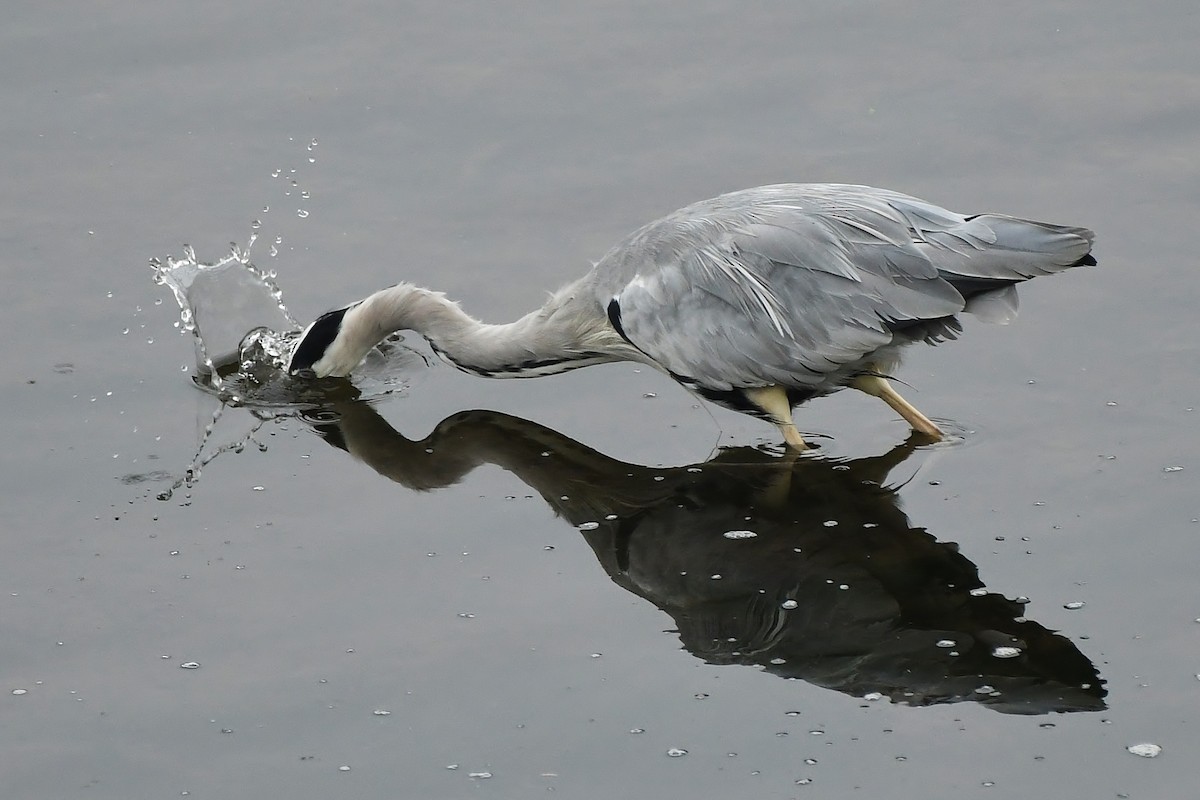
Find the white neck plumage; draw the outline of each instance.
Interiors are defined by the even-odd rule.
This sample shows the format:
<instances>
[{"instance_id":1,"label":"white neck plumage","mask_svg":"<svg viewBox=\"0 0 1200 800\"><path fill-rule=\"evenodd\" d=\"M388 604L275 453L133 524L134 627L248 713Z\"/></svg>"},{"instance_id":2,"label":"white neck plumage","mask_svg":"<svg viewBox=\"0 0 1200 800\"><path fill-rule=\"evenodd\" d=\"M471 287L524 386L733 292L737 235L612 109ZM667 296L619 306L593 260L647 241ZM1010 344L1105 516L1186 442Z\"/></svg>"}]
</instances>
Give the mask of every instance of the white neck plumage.
<instances>
[{"instance_id":1,"label":"white neck plumage","mask_svg":"<svg viewBox=\"0 0 1200 800\"><path fill-rule=\"evenodd\" d=\"M400 284L375 293L345 310L337 335L313 367L318 376L349 374L375 345L397 330L412 330L424 336L438 355L461 370L487 377L530 377L551 374L594 364L637 358L637 351L627 345L609 326L602 308L574 295L571 286L551 296L543 307L512 323L496 325L480 323L443 294L407 284Z\"/></svg>"}]
</instances>

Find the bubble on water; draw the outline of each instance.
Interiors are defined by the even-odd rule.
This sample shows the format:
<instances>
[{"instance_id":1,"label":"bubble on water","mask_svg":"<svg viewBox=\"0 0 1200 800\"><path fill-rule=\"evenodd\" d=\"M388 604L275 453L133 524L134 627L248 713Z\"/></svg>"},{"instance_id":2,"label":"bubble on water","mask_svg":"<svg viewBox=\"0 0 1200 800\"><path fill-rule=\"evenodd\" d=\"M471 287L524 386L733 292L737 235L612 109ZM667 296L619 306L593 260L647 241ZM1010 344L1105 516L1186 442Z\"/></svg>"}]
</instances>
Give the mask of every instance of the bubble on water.
<instances>
[{"instance_id":1,"label":"bubble on water","mask_svg":"<svg viewBox=\"0 0 1200 800\"><path fill-rule=\"evenodd\" d=\"M589 521L579 524L577 527L578 530L585 531L595 530L600 527L600 523L595 521Z\"/></svg>"},{"instance_id":2,"label":"bubble on water","mask_svg":"<svg viewBox=\"0 0 1200 800\"><path fill-rule=\"evenodd\" d=\"M988 593L986 588L981 587L970 590L969 595L975 597L979 597L984 596Z\"/></svg>"},{"instance_id":3,"label":"bubble on water","mask_svg":"<svg viewBox=\"0 0 1200 800\"><path fill-rule=\"evenodd\" d=\"M192 670L197 669L201 666L198 662L190 661L179 664L180 668Z\"/></svg>"},{"instance_id":4,"label":"bubble on water","mask_svg":"<svg viewBox=\"0 0 1200 800\"><path fill-rule=\"evenodd\" d=\"M1074 601L1063 604L1063 608L1069 610L1077 610L1082 608L1085 606L1085 602L1081 601Z\"/></svg>"},{"instance_id":5,"label":"bubble on water","mask_svg":"<svg viewBox=\"0 0 1200 800\"><path fill-rule=\"evenodd\" d=\"M1127 751L1134 755L1145 758L1155 758L1161 753L1162 749L1159 745L1152 743L1138 743L1127 746Z\"/></svg>"},{"instance_id":6,"label":"bubble on water","mask_svg":"<svg viewBox=\"0 0 1200 800\"><path fill-rule=\"evenodd\" d=\"M682 748L672 747L665 752L668 757L676 758L685 756L689 753L687 750Z\"/></svg>"},{"instance_id":7,"label":"bubble on water","mask_svg":"<svg viewBox=\"0 0 1200 800\"><path fill-rule=\"evenodd\" d=\"M789 712L785 712L785 716L793 717L802 715L800 711L787 711Z\"/></svg>"},{"instance_id":8,"label":"bubble on water","mask_svg":"<svg viewBox=\"0 0 1200 800\"><path fill-rule=\"evenodd\" d=\"M482 771L478 772L474 772L468 773L468 777L474 779L482 780L489 779L493 777L493 773L486 771Z\"/></svg>"},{"instance_id":9,"label":"bubble on water","mask_svg":"<svg viewBox=\"0 0 1200 800\"><path fill-rule=\"evenodd\" d=\"M1004 646L998 646L993 649L992 652L993 657L1004 659L1012 658L1020 656L1022 651L1018 647Z\"/></svg>"},{"instance_id":10,"label":"bubble on water","mask_svg":"<svg viewBox=\"0 0 1200 800\"><path fill-rule=\"evenodd\" d=\"M629 734L640 734L645 733L645 728L633 728L629 730Z\"/></svg>"},{"instance_id":11,"label":"bubble on water","mask_svg":"<svg viewBox=\"0 0 1200 800\"><path fill-rule=\"evenodd\" d=\"M302 209L297 209L297 217L302 218L306 218L309 216L309 212L307 210L300 208Z\"/></svg>"},{"instance_id":12,"label":"bubble on water","mask_svg":"<svg viewBox=\"0 0 1200 800\"><path fill-rule=\"evenodd\" d=\"M876 691L874 692L869 692L863 695L863 699L871 702L875 702L881 700L885 696L881 693Z\"/></svg>"},{"instance_id":13,"label":"bubble on water","mask_svg":"<svg viewBox=\"0 0 1200 800\"><path fill-rule=\"evenodd\" d=\"M11 693L12 695L19 696L27 694L28 690L19 688L17 689L13 689Z\"/></svg>"},{"instance_id":14,"label":"bubble on water","mask_svg":"<svg viewBox=\"0 0 1200 800\"><path fill-rule=\"evenodd\" d=\"M788 599L781 603L781 608L788 610L792 610L797 608L799 604L796 600L792 599Z\"/></svg>"},{"instance_id":15,"label":"bubble on water","mask_svg":"<svg viewBox=\"0 0 1200 800\"><path fill-rule=\"evenodd\" d=\"M956 646L956 641L949 639L943 639L936 642L936 646L940 648L951 648Z\"/></svg>"},{"instance_id":16,"label":"bubble on water","mask_svg":"<svg viewBox=\"0 0 1200 800\"><path fill-rule=\"evenodd\" d=\"M729 530L722 534L724 538L733 540L750 539L755 538L759 535L756 532L748 530Z\"/></svg>"},{"instance_id":17,"label":"bubble on water","mask_svg":"<svg viewBox=\"0 0 1200 800\"><path fill-rule=\"evenodd\" d=\"M828 520L823 523L823 527L833 527L839 524L837 520Z\"/></svg>"},{"instance_id":18,"label":"bubble on water","mask_svg":"<svg viewBox=\"0 0 1200 800\"><path fill-rule=\"evenodd\" d=\"M342 765L337 768L341 772L349 772L352 768L348 765Z\"/></svg>"},{"instance_id":19,"label":"bubble on water","mask_svg":"<svg viewBox=\"0 0 1200 800\"><path fill-rule=\"evenodd\" d=\"M378 716L388 716L392 714L391 710L381 709L376 709L373 711L373 715Z\"/></svg>"},{"instance_id":20,"label":"bubble on water","mask_svg":"<svg viewBox=\"0 0 1200 800\"><path fill-rule=\"evenodd\" d=\"M1173 466L1164 466L1162 470L1163 472L1168 473L1179 472L1184 470L1184 467L1179 465L1175 465Z\"/></svg>"}]
</instances>

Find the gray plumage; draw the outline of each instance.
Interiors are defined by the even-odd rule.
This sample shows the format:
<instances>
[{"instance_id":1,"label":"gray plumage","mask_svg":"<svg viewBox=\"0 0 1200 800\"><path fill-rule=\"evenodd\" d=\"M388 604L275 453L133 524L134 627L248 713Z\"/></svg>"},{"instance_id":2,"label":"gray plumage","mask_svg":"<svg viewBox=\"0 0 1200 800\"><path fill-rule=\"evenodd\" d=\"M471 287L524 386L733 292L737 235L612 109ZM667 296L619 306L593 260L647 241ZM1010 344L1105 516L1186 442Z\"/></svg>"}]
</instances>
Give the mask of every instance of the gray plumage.
<instances>
[{"instance_id":1,"label":"gray plumage","mask_svg":"<svg viewBox=\"0 0 1200 800\"><path fill-rule=\"evenodd\" d=\"M509 325L484 325L438 294L403 283L322 317L303 333L288 368L295 373L309 368L318 376L348 374L375 344L396 329L412 329L424 334L435 351L461 369L495 378L543 375L607 361L632 360L654 365L708 399L776 421L790 445L804 446L791 422L791 405L851 385L883 398L919 429L937 438L938 429L879 379L897 366L900 347L915 339L934 339L957 332L954 316L983 296L1016 300L1009 287L1026 279L1093 262L1091 231L991 214L964 216L900 193L870 187L828 184L782 184L738 191L690 205L636 231L608 252L586 275L553 295L542 308Z\"/></svg>"}]
</instances>

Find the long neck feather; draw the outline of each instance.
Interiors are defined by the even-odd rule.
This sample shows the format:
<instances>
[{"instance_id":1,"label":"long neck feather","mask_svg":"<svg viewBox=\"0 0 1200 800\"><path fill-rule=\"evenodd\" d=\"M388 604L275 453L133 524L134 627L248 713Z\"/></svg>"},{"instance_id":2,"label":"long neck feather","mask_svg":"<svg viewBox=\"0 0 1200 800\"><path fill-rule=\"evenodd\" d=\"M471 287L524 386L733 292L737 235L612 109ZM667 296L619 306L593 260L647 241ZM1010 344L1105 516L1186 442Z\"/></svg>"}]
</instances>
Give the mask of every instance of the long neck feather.
<instances>
[{"instance_id":1,"label":"long neck feather","mask_svg":"<svg viewBox=\"0 0 1200 800\"><path fill-rule=\"evenodd\" d=\"M512 323L496 325L479 322L443 294L402 283L369 296L346 312L342 327L346 340L365 351L396 330L412 330L424 336L438 355L463 370L488 377L529 377L564 371L591 364L635 358L637 353L617 336L598 307L575 297L571 286L554 294L543 307Z\"/></svg>"}]
</instances>

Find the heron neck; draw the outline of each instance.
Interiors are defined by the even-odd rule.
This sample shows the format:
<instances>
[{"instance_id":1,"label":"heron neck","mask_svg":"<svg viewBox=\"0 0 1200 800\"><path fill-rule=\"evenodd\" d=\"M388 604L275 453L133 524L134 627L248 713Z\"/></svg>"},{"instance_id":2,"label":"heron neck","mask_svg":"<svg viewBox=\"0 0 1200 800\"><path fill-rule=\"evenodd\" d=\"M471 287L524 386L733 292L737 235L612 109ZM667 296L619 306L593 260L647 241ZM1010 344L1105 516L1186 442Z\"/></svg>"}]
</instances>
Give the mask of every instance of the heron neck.
<instances>
[{"instance_id":1,"label":"heron neck","mask_svg":"<svg viewBox=\"0 0 1200 800\"><path fill-rule=\"evenodd\" d=\"M545 305L514 322L505 324L485 324L473 318L441 293L401 283L371 295L349 311L343 324L347 333L364 342L370 340L367 349L395 331L412 330L424 336L438 355L462 370L489 377L529 377L564 371L591 364L624 359L628 356L613 351L615 342L623 348L624 344L608 326L602 314L585 303L577 302L570 286L550 297Z\"/></svg>"}]
</instances>

